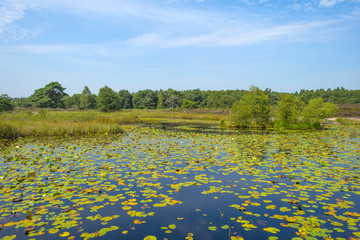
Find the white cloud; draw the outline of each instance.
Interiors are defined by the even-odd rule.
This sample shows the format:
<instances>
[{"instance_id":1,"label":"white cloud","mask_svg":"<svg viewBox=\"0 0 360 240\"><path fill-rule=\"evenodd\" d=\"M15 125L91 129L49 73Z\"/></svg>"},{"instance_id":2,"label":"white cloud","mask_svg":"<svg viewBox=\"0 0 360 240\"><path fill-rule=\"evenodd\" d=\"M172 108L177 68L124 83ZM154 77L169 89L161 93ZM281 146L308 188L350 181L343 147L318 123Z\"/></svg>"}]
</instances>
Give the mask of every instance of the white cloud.
<instances>
[{"instance_id":1,"label":"white cloud","mask_svg":"<svg viewBox=\"0 0 360 240\"><path fill-rule=\"evenodd\" d=\"M313 39L314 33L323 28L328 27L336 23L335 21L311 21L309 22L301 22L293 24L282 25L273 27L264 27L260 28L255 26L240 27L240 26L222 29L208 34L186 37L168 37L155 33L147 34L131 39L127 43L133 46L168 48L193 46L208 47L232 47L257 44L272 41L294 41L304 40L307 36L307 40Z\"/></svg>"},{"instance_id":2,"label":"white cloud","mask_svg":"<svg viewBox=\"0 0 360 240\"><path fill-rule=\"evenodd\" d=\"M127 43L129 45L138 47L151 46L156 46L160 44L163 40L161 36L158 34L154 33L150 33L148 34L144 34L142 35L128 40Z\"/></svg>"},{"instance_id":3,"label":"white cloud","mask_svg":"<svg viewBox=\"0 0 360 240\"><path fill-rule=\"evenodd\" d=\"M25 44L27 45L22 45L11 47L10 46L9 50L19 52L30 54L67 54L76 51L76 46L66 45L43 45Z\"/></svg>"},{"instance_id":4,"label":"white cloud","mask_svg":"<svg viewBox=\"0 0 360 240\"><path fill-rule=\"evenodd\" d=\"M0 11L0 33L6 29L13 29L6 32L16 40L35 33L26 29L16 28L13 23L25 16L26 11L33 9L40 9L46 11L60 11L85 17L89 13L105 17L113 17L127 20L131 18L145 20L144 23L150 26L146 33L139 31L139 35L119 44L122 46L166 48L192 46L219 47L225 47L251 45L275 40L284 41L297 41L300 36L303 40L308 35L309 39L320 30L331 27L334 21L305 21L292 23L274 24L271 19L264 19L253 17L248 18L244 16L238 17L225 14L216 14L212 12L206 12L184 9L169 8L168 5L158 5L152 4L147 1L129 0L51 0L3 0ZM61 45L53 45L40 47L29 45L16 49L19 51L43 53L52 52L56 54L67 52L68 48ZM96 54L108 54L113 51L112 44L104 44L104 48L96 47ZM319 5L328 7L344 0L320 0ZM240 0L249 4L254 3L264 3L268 0ZM293 5L294 8L307 7L306 3L300 3L304 5ZM156 24L149 24L148 21L156 21ZM195 2L204 0L191 0Z\"/></svg>"},{"instance_id":5,"label":"white cloud","mask_svg":"<svg viewBox=\"0 0 360 240\"><path fill-rule=\"evenodd\" d=\"M16 40L15 41L21 40L34 38L40 35L41 35L42 31L44 31L40 28L30 29L23 28L15 25L16 26L7 26L3 29L3 33L4 34L0 35L0 38L5 40L6 41Z\"/></svg>"},{"instance_id":6,"label":"white cloud","mask_svg":"<svg viewBox=\"0 0 360 240\"><path fill-rule=\"evenodd\" d=\"M17 20L23 18L26 7L14 1L15 2L4 1L1 6L0 9L0 33L4 31L5 27L10 24Z\"/></svg>"},{"instance_id":7,"label":"white cloud","mask_svg":"<svg viewBox=\"0 0 360 240\"><path fill-rule=\"evenodd\" d=\"M345 0L319 0L319 7L331 7L340 2L342 2Z\"/></svg>"},{"instance_id":8,"label":"white cloud","mask_svg":"<svg viewBox=\"0 0 360 240\"><path fill-rule=\"evenodd\" d=\"M327 31L338 22L334 21L309 21L270 27L261 27L254 25L231 27L222 29L206 34L190 35L186 38L180 34L171 36L154 32L140 35L138 37L132 38L124 42L119 42L92 44L66 45L44 45L30 44L20 45L3 48L2 51L17 53L49 55L63 55L89 57L95 56L102 57L112 57L114 58L136 54L138 48L155 48L159 49L189 47L215 48L224 47L234 47L261 44L269 42L274 42L281 44L291 42L299 42L313 41L315 37L320 37L316 34L323 34L323 31ZM329 39L327 33L324 33L325 39Z\"/></svg>"},{"instance_id":9,"label":"white cloud","mask_svg":"<svg viewBox=\"0 0 360 240\"><path fill-rule=\"evenodd\" d=\"M23 37L26 38L37 35L39 31L33 33L31 29L16 27L17 21L26 17L26 13L34 10L43 12L49 14L60 12L63 14L75 15L84 18L91 18L95 15L100 18L114 19L130 21L143 21L146 25L157 24L164 24L169 28L173 29L180 25L189 29L195 26L204 28L212 28L222 18L227 19L219 14L189 9L181 9L173 8L167 5L151 3L147 1L131 0L89 0L85 1L79 0L24 0L5 0L2 2L0 1L0 38L16 40L27 31L28 35ZM17 33L13 32L16 28L20 31ZM195 0L202 3L205 0Z\"/></svg>"}]
</instances>

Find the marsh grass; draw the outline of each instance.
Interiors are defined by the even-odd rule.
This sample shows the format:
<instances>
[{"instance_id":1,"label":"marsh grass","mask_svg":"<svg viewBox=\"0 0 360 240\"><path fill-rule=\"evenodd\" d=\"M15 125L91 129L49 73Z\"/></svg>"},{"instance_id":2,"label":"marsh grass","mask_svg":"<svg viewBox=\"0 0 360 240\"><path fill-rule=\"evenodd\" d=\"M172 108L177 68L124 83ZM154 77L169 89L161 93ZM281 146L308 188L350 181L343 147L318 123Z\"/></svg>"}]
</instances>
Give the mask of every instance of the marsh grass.
<instances>
[{"instance_id":1,"label":"marsh grass","mask_svg":"<svg viewBox=\"0 0 360 240\"><path fill-rule=\"evenodd\" d=\"M223 111L211 109L196 109L190 110L178 109L156 110L150 110L128 110L128 112L137 115L141 118L154 119L171 119L182 120L180 119L189 120L211 121L215 121L217 122L221 120L226 120L228 116L228 111Z\"/></svg>"},{"instance_id":2,"label":"marsh grass","mask_svg":"<svg viewBox=\"0 0 360 240\"><path fill-rule=\"evenodd\" d=\"M18 137L37 136L51 136L74 135L99 134L106 134L121 133L122 131L120 123L126 122L132 120L131 116L120 117L116 118L95 112L67 112L47 111L43 110L39 111L17 111L12 113L8 113L0 115L0 138L5 139Z\"/></svg>"},{"instance_id":3,"label":"marsh grass","mask_svg":"<svg viewBox=\"0 0 360 240\"><path fill-rule=\"evenodd\" d=\"M5 139L18 137L37 136L51 136L74 135L122 133L121 125L143 123L176 122L186 124L197 123L201 123L217 125L220 120L227 118L226 114L219 114L212 111L204 111L168 110L126 110L118 112L106 113L95 111L69 111L31 108L31 109L21 108L14 111L0 114L0 138Z\"/></svg>"},{"instance_id":4,"label":"marsh grass","mask_svg":"<svg viewBox=\"0 0 360 240\"><path fill-rule=\"evenodd\" d=\"M182 109L150 110L146 109L140 110L125 110L117 112L107 113L99 112L94 110L82 111L74 111L46 109L26 108L19 108L14 111L0 114L0 139L6 139L19 137L36 136L56 136L73 135L104 134L108 133L111 134L123 132L121 126L128 124L137 124L141 123L148 124L161 124L168 123L172 124L189 125L219 126L223 128L233 128L228 120L229 110L207 109L198 109L186 110ZM282 123L272 123L265 127L267 130L292 129L309 129L309 125L305 124L299 126L286 126ZM264 126L249 126L250 129L265 129ZM348 124L359 124L359 121L345 122Z\"/></svg>"}]
</instances>

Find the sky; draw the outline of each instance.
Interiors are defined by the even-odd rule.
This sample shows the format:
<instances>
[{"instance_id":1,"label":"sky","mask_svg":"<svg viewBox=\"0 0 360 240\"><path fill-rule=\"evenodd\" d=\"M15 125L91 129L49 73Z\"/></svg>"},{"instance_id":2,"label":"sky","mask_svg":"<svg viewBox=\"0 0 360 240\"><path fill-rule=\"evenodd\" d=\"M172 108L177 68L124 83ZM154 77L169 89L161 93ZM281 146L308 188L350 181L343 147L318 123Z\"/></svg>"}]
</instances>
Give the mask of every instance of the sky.
<instances>
[{"instance_id":1,"label":"sky","mask_svg":"<svg viewBox=\"0 0 360 240\"><path fill-rule=\"evenodd\" d=\"M106 85L116 91L126 89L132 92L145 89L157 90L170 88L178 90L195 89L207 90L248 89L252 85L280 92L294 92L303 89L311 89L344 87L348 89L360 89L360 0L294 0L290 1L250 0L73 0L0 0L0 94L7 94L12 97L28 97L36 90L53 81L60 82L68 94L81 93L85 85L94 93Z\"/></svg>"}]
</instances>

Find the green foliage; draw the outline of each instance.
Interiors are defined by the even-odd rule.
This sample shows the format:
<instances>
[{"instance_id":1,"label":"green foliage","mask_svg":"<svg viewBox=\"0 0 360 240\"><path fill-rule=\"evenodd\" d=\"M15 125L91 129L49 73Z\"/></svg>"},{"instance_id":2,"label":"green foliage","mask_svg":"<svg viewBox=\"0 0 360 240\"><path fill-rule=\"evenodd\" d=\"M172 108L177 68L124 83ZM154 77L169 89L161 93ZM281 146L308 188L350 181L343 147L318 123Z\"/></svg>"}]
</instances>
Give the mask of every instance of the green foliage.
<instances>
[{"instance_id":1,"label":"green foliage","mask_svg":"<svg viewBox=\"0 0 360 240\"><path fill-rule=\"evenodd\" d=\"M11 98L6 94L1 94L0 97L0 112L3 111L10 111L14 109L14 107L12 103Z\"/></svg>"},{"instance_id":2,"label":"green foliage","mask_svg":"<svg viewBox=\"0 0 360 240\"><path fill-rule=\"evenodd\" d=\"M80 100L81 94L73 94L73 96L68 96L64 97L64 104L66 109L80 109Z\"/></svg>"},{"instance_id":3,"label":"green foliage","mask_svg":"<svg viewBox=\"0 0 360 240\"><path fill-rule=\"evenodd\" d=\"M224 94L219 100L217 105L218 105L219 108L231 108L231 107L234 103L235 102L235 98L233 96Z\"/></svg>"},{"instance_id":4,"label":"green foliage","mask_svg":"<svg viewBox=\"0 0 360 240\"><path fill-rule=\"evenodd\" d=\"M83 90L81 95L80 96L79 108L82 109L95 109L96 107L96 95L92 94L88 87L86 85Z\"/></svg>"},{"instance_id":5,"label":"green foliage","mask_svg":"<svg viewBox=\"0 0 360 240\"><path fill-rule=\"evenodd\" d=\"M292 124L296 123L299 119L302 113L303 107L304 109L304 104L301 99L293 95L284 95L278 103L276 118L277 121L286 122Z\"/></svg>"},{"instance_id":6,"label":"green foliage","mask_svg":"<svg viewBox=\"0 0 360 240\"><path fill-rule=\"evenodd\" d=\"M199 89L196 89L192 90L185 90L183 93L183 99L189 100L195 102L197 102L199 106L200 105L203 99L203 95L201 90Z\"/></svg>"},{"instance_id":7,"label":"green foliage","mask_svg":"<svg viewBox=\"0 0 360 240\"><path fill-rule=\"evenodd\" d=\"M99 90L99 93L97 98L97 102L98 108L100 111L107 112L115 111L120 109L120 102L119 95L113 90L107 86L105 86Z\"/></svg>"},{"instance_id":8,"label":"green foliage","mask_svg":"<svg viewBox=\"0 0 360 240\"><path fill-rule=\"evenodd\" d=\"M13 105L16 107L30 107L32 106L31 102L28 101L28 98L14 98L13 100L12 98Z\"/></svg>"},{"instance_id":9,"label":"green foliage","mask_svg":"<svg viewBox=\"0 0 360 240\"><path fill-rule=\"evenodd\" d=\"M233 105L231 112L230 119L232 123L236 126L241 126L243 127L252 125L263 126L269 122L270 116L270 107L269 98L267 94L263 91L257 87L252 86L249 92L244 95L242 99Z\"/></svg>"},{"instance_id":10,"label":"green foliage","mask_svg":"<svg viewBox=\"0 0 360 240\"><path fill-rule=\"evenodd\" d=\"M170 89L163 91L165 90L160 90L160 92L158 94L158 99L157 104L160 106L156 107L159 109L168 108L177 108L181 106L182 100L182 96L181 92L170 88Z\"/></svg>"},{"instance_id":11,"label":"green foliage","mask_svg":"<svg viewBox=\"0 0 360 240\"><path fill-rule=\"evenodd\" d=\"M271 105L277 105L280 97L280 93L276 92L273 92L270 88L266 88L264 91L268 96L269 97L269 101Z\"/></svg>"},{"instance_id":12,"label":"green foliage","mask_svg":"<svg viewBox=\"0 0 360 240\"><path fill-rule=\"evenodd\" d=\"M123 109L131 109L133 107L132 104L132 97L131 93L127 90L120 90L118 94L119 94L120 108Z\"/></svg>"},{"instance_id":13,"label":"green foliage","mask_svg":"<svg viewBox=\"0 0 360 240\"><path fill-rule=\"evenodd\" d=\"M239 101L242 97L247 91L243 90L223 90L219 91L204 91L203 94L201 105L201 107L208 108L231 108L235 102Z\"/></svg>"},{"instance_id":14,"label":"green foliage","mask_svg":"<svg viewBox=\"0 0 360 240\"><path fill-rule=\"evenodd\" d=\"M165 99L164 95L161 90L160 93L158 95L157 109L164 109L165 107L165 102L164 104Z\"/></svg>"},{"instance_id":15,"label":"green foliage","mask_svg":"<svg viewBox=\"0 0 360 240\"><path fill-rule=\"evenodd\" d=\"M31 95L28 100L32 103L34 107L45 108L64 108L65 106L63 99L68 95L64 92L65 88L63 88L61 84L57 82L52 82L48 84L43 88L42 88L35 90L34 94Z\"/></svg>"},{"instance_id":16,"label":"green foliage","mask_svg":"<svg viewBox=\"0 0 360 240\"><path fill-rule=\"evenodd\" d=\"M360 103L360 90L349 90L345 89L342 87L336 87L338 88L332 90L330 88L326 90L322 89L312 90L307 90L301 89L301 91L296 95L299 95L302 100L307 103L312 99L317 98L321 98L326 102L330 102L338 104L347 104Z\"/></svg>"},{"instance_id":17,"label":"green foliage","mask_svg":"<svg viewBox=\"0 0 360 240\"><path fill-rule=\"evenodd\" d=\"M199 103L190 100L184 99L183 100L181 107L183 109L193 109L197 108L198 104Z\"/></svg>"},{"instance_id":18,"label":"green foliage","mask_svg":"<svg viewBox=\"0 0 360 240\"><path fill-rule=\"evenodd\" d=\"M325 119L334 115L338 109L336 105L331 103L325 103L322 98L316 98L310 100L308 105L304 108L303 116L303 120L306 122L310 122L312 124L319 124L321 119Z\"/></svg>"},{"instance_id":19,"label":"green foliage","mask_svg":"<svg viewBox=\"0 0 360 240\"><path fill-rule=\"evenodd\" d=\"M148 89L144 90L141 90L137 92L133 95L133 107L136 109L156 109L158 100L158 97L156 92L152 90Z\"/></svg>"}]
</instances>

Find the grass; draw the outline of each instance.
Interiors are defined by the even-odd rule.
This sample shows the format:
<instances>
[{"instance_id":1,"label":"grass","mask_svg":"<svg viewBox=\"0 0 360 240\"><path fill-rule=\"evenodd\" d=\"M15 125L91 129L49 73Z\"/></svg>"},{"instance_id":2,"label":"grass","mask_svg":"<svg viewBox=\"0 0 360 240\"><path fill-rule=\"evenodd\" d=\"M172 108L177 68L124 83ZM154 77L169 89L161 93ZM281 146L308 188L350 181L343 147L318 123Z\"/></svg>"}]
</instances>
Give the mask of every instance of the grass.
<instances>
[{"instance_id":1,"label":"grass","mask_svg":"<svg viewBox=\"0 0 360 240\"><path fill-rule=\"evenodd\" d=\"M95 112L76 112L54 111L47 111L42 110L38 111L17 111L0 115L1 124L0 125L0 139L31 136L50 136L77 135L115 133L122 133L121 124L127 122L131 122L136 120L136 117L128 116L115 118Z\"/></svg>"},{"instance_id":2,"label":"grass","mask_svg":"<svg viewBox=\"0 0 360 240\"><path fill-rule=\"evenodd\" d=\"M74 111L28 108L19 108L12 112L4 113L0 114L0 139L6 139L19 137L36 136L52 136L75 135L122 133L121 125L128 124L149 123L153 124L167 122L173 122L179 124L198 124L217 125L221 119L226 119L226 115L204 110L198 112L186 110L126 110L118 112L109 113L105 113L92 110L86 111Z\"/></svg>"},{"instance_id":3,"label":"grass","mask_svg":"<svg viewBox=\"0 0 360 240\"><path fill-rule=\"evenodd\" d=\"M5 113L0 113L0 139L7 139L19 137L36 136L52 136L102 134L111 134L123 132L121 126L127 124L137 124L141 123L154 124L161 124L165 123L183 125L201 125L227 127L232 127L228 120L229 110L213 109L193 109L189 110L179 109L134 110L134 109L110 113L99 112L94 110L82 111L75 111L55 109L19 108L14 111ZM310 126L284 126L275 123L275 125L268 125L267 129L289 128L302 129L308 129ZM359 121L345 119L339 121L343 124L359 124ZM262 129L261 125L258 129Z\"/></svg>"}]
</instances>

